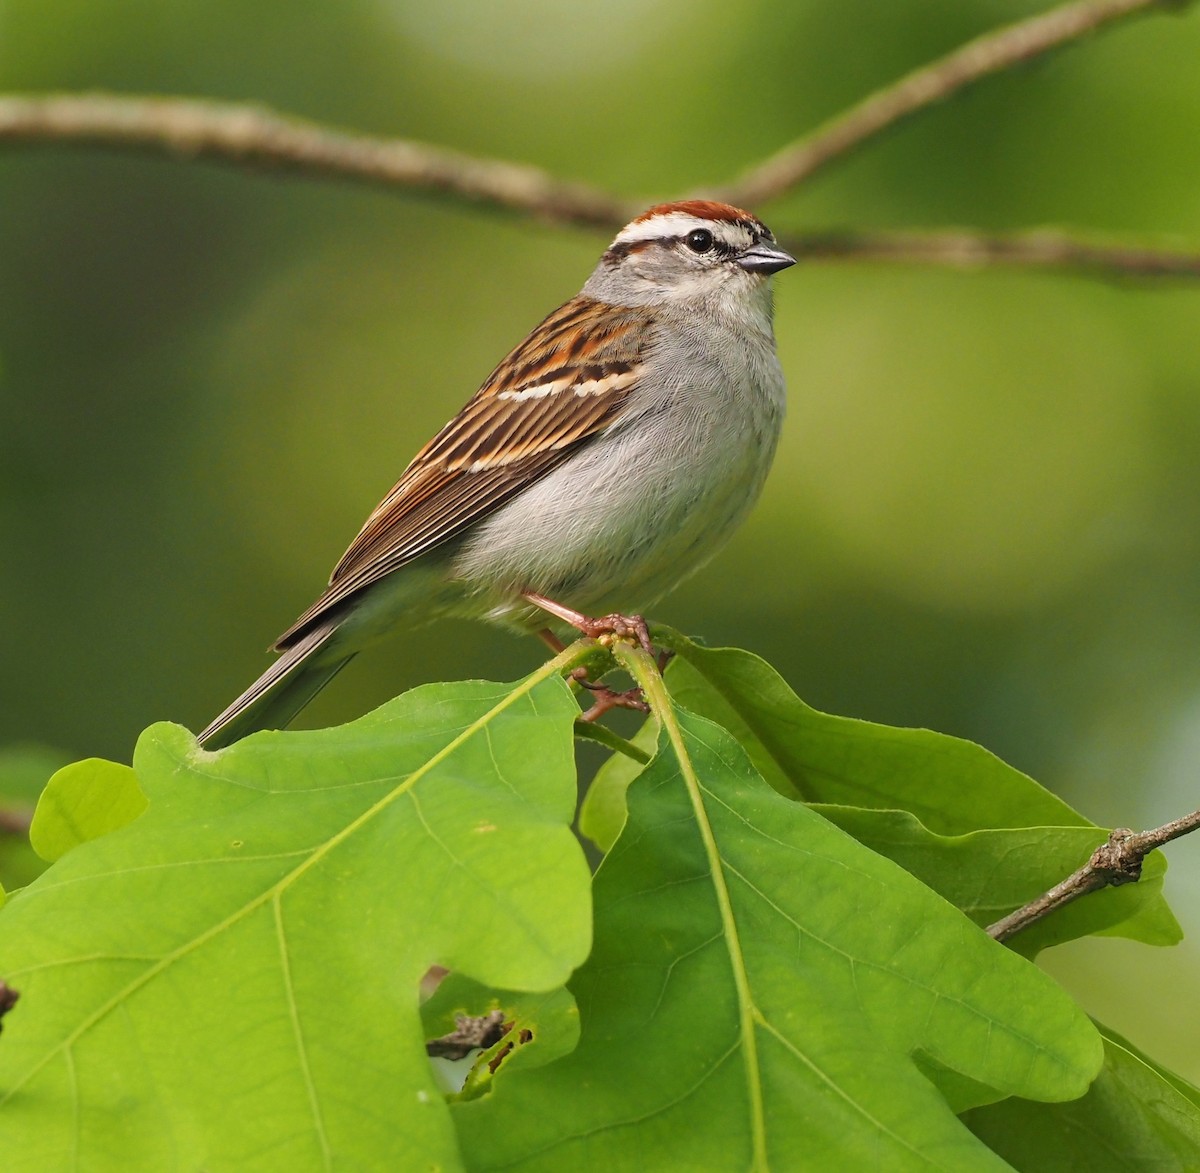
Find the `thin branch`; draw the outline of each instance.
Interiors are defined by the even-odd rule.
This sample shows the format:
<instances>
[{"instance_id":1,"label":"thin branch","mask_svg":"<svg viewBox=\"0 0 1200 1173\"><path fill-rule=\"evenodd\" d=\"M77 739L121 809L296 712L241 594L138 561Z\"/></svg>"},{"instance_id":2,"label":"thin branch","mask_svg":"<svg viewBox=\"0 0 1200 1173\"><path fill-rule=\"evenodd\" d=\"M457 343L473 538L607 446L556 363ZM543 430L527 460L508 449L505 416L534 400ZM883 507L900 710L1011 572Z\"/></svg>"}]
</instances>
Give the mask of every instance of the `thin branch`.
<instances>
[{"instance_id":1,"label":"thin branch","mask_svg":"<svg viewBox=\"0 0 1200 1173\"><path fill-rule=\"evenodd\" d=\"M0 95L0 143L75 143L212 160L232 166L274 168L297 174L441 194L557 222L609 229L619 227L644 206L589 185L563 181L536 167L483 158L427 144L355 134L276 113L261 106L191 99L129 97L97 94ZM752 207L775 197L895 123L977 81L1063 45L1117 19L1181 4L1179 0L1079 0L985 35L876 92L714 195ZM871 260L968 268L997 265L1073 270L1101 276L1200 277L1200 253L1086 240L1061 232L990 235L968 231L900 232L823 232L790 236L785 243L807 259Z\"/></svg>"},{"instance_id":2,"label":"thin branch","mask_svg":"<svg viewBox=\"0 0 1200 1173\"><path fill-rule=\"evenodd\" d=\"M426 1042L426 1054L456 1061L466 1057L472 1050L489 1048L501 1039L506 1032L504 1027L505 1011L498 1009L481 1016L456 1016L456 1029L451 1033Z\"/></svg>"},{"instance_id":3,"label":"thin branch","mask_svg":"<svg viewBox=\"0 0 1200 1173\"><path fill-rule=\"evenodd\" d=\"M1076 0L1046 12L987 33L878 90L757 165L714 195L740 206L758 207L806 180L823 167L919 111L991 75L1001 72L1076 40L1106 24L1137 14L1178 5L1178 0Z\"/></svg>"},{"instance_id":4,"label":"thin branch","mask_svg":"<svg viewBox=\"0 0 1200 1173\"><path fill-rule=\"evenodd\" d=\"M32 815L30 811L8 808L0 808L0 836L9 835L23 838L28 836L30 830Z\"/></svg>"},{"instance_id":5,"label":"thin branch","mask_svg":"<svg viewBox=\"0 0 1200 1173\"><path fill-rule=\"evenodd\" d=\"M1060 908L1089 893L1106 887L1135 882L1140 878L1144 858L1153 850L1173 840L1200 828L1200 809L1155 829L1136 833L1126 828L1113 829L1106 843L1096 849L1088 863L1044 894L988 927L987 932L997 941L1005 941Z\"/></svg>"},{"instance_id":6,"label":"thin branch","mask_svg":"<svg viewBox=\"0 0 1200 1173\"><path fill-rule=\"evenodd\" d=\"M259 166L392 188L402 187L452 195L465 200L580 225L619 227L641 208L588 185L563 181L536 167L484 158L408 140L379 138L342 131L273 112L261 106L192 99L131 97L93 94L0 95L0 143L78 143L207 159L237 166Z\"/></svg>"},{"instance_id":7,"label":"thin branch","mask_svg":"<svg viewBox=\"0 0 1200 1173\"><path fill-rule=\"evenodd\" d=\"M966 269L1001 266L1072 270L1095 276L1200 278L1200 251L1143 246L1082 237L1057 230L1043 230L1013 234L986 234L964 229L934 231L838 231L780 235L781 244L800 259L877 261L927 264Z\"/></svg>"},{"instance_id":8,"label":"thin branch","mask_svg":"<svg viewBox=\"0 0 1200 1173\"><path fill-rule=\"evenodd\" d=\"M590 185L560 180L540 168L473 156L428 144L356 134L283 115L258 105L195 99L63 93L42 95L0 95L0 143L74 143L209 159L231 165L277 168L305 175L434 192L567 223L608 228L618 227L643 208L641 201L630 201ZM1079 0L983 36L873 94L751 170L721 193L732 203L755 206L781 194L829 162L913 113L988 75L1026 61L1117 19L1172 4L1180 0Z\"/></svg>"}]
</instances>

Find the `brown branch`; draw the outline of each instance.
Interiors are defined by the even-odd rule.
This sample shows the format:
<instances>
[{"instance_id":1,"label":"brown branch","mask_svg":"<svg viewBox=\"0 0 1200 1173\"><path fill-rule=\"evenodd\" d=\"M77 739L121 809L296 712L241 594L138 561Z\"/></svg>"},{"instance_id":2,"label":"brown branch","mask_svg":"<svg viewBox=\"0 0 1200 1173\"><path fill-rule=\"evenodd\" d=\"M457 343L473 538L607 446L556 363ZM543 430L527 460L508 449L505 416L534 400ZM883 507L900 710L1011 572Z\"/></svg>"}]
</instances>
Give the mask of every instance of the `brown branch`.
<instances>
[{"instance_id":1,"label":"brown branch","mask_svg":"<svg viewBox=\"0 0 1200 1173\"><path fill-rule=\"evenodd\" d=\"M1091 892L1110 886L1117 886L1137 881L1140 877L1144 858L1153 850L1200 827L1200 809L1155 829L1136 833L1126 828L1113 829L1106 843L1097 848L1086 864L1047 892L988 927L987 932L998 941L1005 941L1058 909Z\"/></svg>"},{"instance_id":2,"label":"brown branch","mask_svg":"<svg viewBox=\"0 0 1200 1173\"><path fill-rule=\"evenodd\" d=\"M30 830L32 816L30 811L7 808L0 808L0 835L10 835L20 837L27 837Z\"/></svg>"},{"instance_id":3,"label":"brown branch","mask_svg":"<svg viewBox=\"0 0 1200 1173\"><path fill-rule=\"evenodd\" d=\"M429 144L350 133L280 114L258 105L191 99L66 93L41 95L0 95L0 143L76 143L213 160L230 165L276 168L310 176L342 179L391 188L412 188L568 223L607 228L619 227L644 206L586 184L560 180L538 167L473 156ZM756 207L804 180L821 167L917 111L982 78L1042 54L1117 19L1180 2L1176 0L1077 0L1037 16L982 36L871 95L741 177L719 194L733 203Z\"/></svg>"},{"instance_id":4,"label":"brown branch","mask_svg":"<svg viewBox=\"0 0 1200 1173\"><path fill-rule=\"evenodd\" d=\"M564 222L610 228L622 225L642 208L588 185L560 180L536 167L489 159L417 142L354 134L282 115L260 106L191 99L130 97L90 94L0 95L0 143L78 143L207 159L232 165L270 167L313 176L356 181L376 186L414 188Z\"/></svg>"},{"instance_id":5,"label":"brown branch","mask_svg":"<svg viewBox=\"0 0 1200 1173\"><path fill-rule=\"evenodd\" d=\"M805 181L823 167L919 111L991 75L1013 67L1076 40L1106 24L1140 13L1179 4L1177 0L1078 0L983 35L873 93L743 174L735 182L711 194L740 206L757 207Z\"/></svg>"},{"instance_id":6,"label":"brown branch","mask_svg":"<svg viewBox=\"0 0 1200 1173\"><path fill-rule=\"evenodd\" d=\"M509 1028L505 1026L505 1011L498 1009L481 1016L456 1016L456 1029L449 1034L426 1042L426 1052L429 1056L455 1060L465 1058L472 1050L489 1048L499 1041Z\"/></svg>"},{"instance_id":7,"label":"brown branch","mask_svg":"<svg viewBox=\"0 0 1200 1173\"><path fill-rule=\"evenodd\" d=\"M298 174L437 193L563 223L612 229L623 224L643 206L586 184L565 182L536 167L477 157L427 144L355 134L285 116L259 106L190 99L129 97L97 94L0 95L0 143L77 143L212 160L229 165L275 168ZM985 35L875 93L751 171L718 195L734 203L754 206L776 196L900 120L974 82L1063 45L1119 18L1181 3L1177 0L1079 0ZM993 236L970 231L826 232L790 236L785 242L802 257L929 264L963 268L999 265L1065 269L1103 276L1200 277L1200 255L1193 252L1084 240L1056 231Z\"/></svg>"},{"instance_id":8,"label":"brown branch","mask_svg":"<svg viewBox=\"0 0 1200 1173\"><path fill-rule=\"evenodd\" d=\"M985 234L965 229L933 231L838 231L780 235L781 243L799 259L875 261L928 264L967 269L991 266L1006 266L1071 270L1095 276L1200 278L1200 251L1144 246L1081 237L1057 230L1043 230L1013 234Z\"/></svg>"},{"instance_id":9,"label":"brown branch","mask_svg":"<svg viewBox=\"0 0 1200 1173\"><path fill-rule=\"evenodd\" d=\"M236 166L257 165L396 188L405 187L448 194L565 223L617 228L642 207L584 185L563 183L536 168L473 157L425 144L348 134L250 106L172 98L137 98L87 94L36 97L0 96L0 143L79 143L210 159ZM922 263L964 268L998 265L1073 269L1102 274L1194 277L1200 275L1200 257L1192 253L1083 240L1056 231L1004 236L963 231L900 232L825 232L790 235L784 243L803 258Z\"/></svg>"}]
</instances>

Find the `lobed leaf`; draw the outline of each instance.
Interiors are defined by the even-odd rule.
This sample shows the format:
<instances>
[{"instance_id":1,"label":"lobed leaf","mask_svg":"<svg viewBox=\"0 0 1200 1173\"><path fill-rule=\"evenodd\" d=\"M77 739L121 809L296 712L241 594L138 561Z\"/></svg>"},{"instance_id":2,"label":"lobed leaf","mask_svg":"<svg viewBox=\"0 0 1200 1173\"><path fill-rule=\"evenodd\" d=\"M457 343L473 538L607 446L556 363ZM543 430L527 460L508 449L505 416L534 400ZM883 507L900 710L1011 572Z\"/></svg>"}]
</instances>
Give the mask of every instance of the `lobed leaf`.
<instances>
[{"instance_id":1,"label":"lobed leaf","mask_svg":"<svg viewBox=\"0 0 1200 1173\"><path fill-rule=\"evenodd\" d=\"M145 810L147 804L132 767L102 759L93 758L70 764L57 771L49 780L38 801L30 831L30 843L41 859L54 863L72 848L125 826Z\"/></svg>"},{"instance_id":2,"label":"lobed leaf","mask_svg":"<svg viewBox=\"0 0 1200 1173\"><path fill-rule=\"evenodd\" d=\"M666 1153L677 1169L1004 1169L1004 1164L961 1125L953 1110L1012 1094L1055 1101L1081 1096L1101 1063L1101 1043L1087 1019L1051 980L1026 961L988 939L930 890L805 807L773 792L726 730L669 705L664 694L651 700L665 723L657 757L629 791L628 824L595 877L595 943L591 957L569 984L581 1013L581 1043L569 1057L535 1070L498 1073L491 1096L453 1108L471 1169L644 1168Z\"/></svg>"},{"instance_id":3,"label":"lobed leaf","mask_svg":"<svg viewBox=\"0 0 1200 1173\"><path fill-rule=\"evenodd\" d=\"M950 836L999 827L1095 826L1042 786L973 742L921 729L903 729L821 713L802 702L778 673L759 657L739 649L708 649L672 632L669 645L678 653L667 674L672 695L682 704L730 729L764 776L777 789L808 801L842 806L909 811L934 833Z\"/></svg>"},{"instance_id":4,"label":"lobed leaf","mask_svg":"<svg viewBox=\"0 0 1200 1173\"><path fill-rule=\"evenodd\" d=\"M707 649L669 631L665 638L678 653L666 676L674 698L731 729L776 791L817 805L864 844L897 861L980 923L990 923L1037 896L1084 864L1105 833L1032 779L972 742L926 730L895 728L817 712L798 698L782 678L759 657L738 649ZM1157 852L1148 859L1141 884L1104 890L1074 903L1012 941L1013 947L1030 956L1047 946L1099 931L1160 945L1175 944L1183 935L1161 892L1166 860ZM607 823L614 824L620 791L611 784L606 791Z\"/></svg>"},{"instance_id":5,"label":"lobed leaf","mask_svg":"<svg viewBox=\"0 0 1200 1173\"><path fill-rule=\"evenodd\" d=\"M317 732L258 734L218 753L205 752L178 726L152 726L138 743L133 766L150 806L132 824L76 847L0 911L0 974L22 995L0 1038L0 1143L6 1173L81 1168L278 1170L458 1167L455 1137L425 1054L417 998L422 975L436 962L510 989L555 990L587 954L590 937L589 875L570 827L575 801L572 724L578 710L558 673L563 656L514 687L480 682L420 687L347 727Z\"/></svg>"},{"instance_id":6,"label":"lobed leaf","mask_svg":"<svg viewBox=\"0 0 1200 1173\"><path fill-rule=\"evenodd\" d=\"M579 815L579 830L603 852L608 851L616 841L624 825L626 816L626 792L628 787L644 768L644 764L624 754L614 752L602 765L593 777L582 802ZM658 721L651 716L642 725L633 739L633 746L652 755L656 747L659 729Z\"/></svg>"}]
</instances>

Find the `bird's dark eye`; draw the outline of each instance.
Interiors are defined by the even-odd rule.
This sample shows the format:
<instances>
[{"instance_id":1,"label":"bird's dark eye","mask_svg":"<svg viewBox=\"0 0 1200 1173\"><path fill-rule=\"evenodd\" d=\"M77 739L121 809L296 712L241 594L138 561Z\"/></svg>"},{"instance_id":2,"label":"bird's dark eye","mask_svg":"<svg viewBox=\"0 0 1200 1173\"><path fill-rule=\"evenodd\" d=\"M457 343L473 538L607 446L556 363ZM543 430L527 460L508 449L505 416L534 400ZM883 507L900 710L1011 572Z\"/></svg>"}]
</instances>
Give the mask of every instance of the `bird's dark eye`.
<instances>
[{"instance_id":1,"label":"bird's dark eye","mask_svg":"<svg viewBox=\"0 0 1200 1173\"><path fill-rule=\"evenodd\" d=\"M713 233L705 229L697 229L690 232L686 238L686 245L694 252L700 254L711 250L714 244Z\"/></svg>"}]
</instances>

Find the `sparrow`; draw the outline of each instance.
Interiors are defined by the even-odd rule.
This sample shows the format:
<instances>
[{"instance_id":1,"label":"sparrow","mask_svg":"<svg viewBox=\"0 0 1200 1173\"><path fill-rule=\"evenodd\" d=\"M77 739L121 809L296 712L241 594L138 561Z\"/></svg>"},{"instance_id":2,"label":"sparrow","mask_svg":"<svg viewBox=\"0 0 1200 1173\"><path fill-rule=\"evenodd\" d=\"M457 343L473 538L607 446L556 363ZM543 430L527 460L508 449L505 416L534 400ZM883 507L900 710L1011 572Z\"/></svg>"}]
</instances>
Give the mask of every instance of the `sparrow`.
<instances>
[{"instance_id":1,"label":"sparrow","mask_svg":"<svg viewBox=\"0 0 1200 1173\"><path fill-rule=\"evenodd\" d=\"M795 263L755 215L715 201L689 200L655 205L619 231L578 294L544 319L495 369L461 411L420 450L369 518L333 570L327 589L274 643L277 660L198 736L202 746L216 750L260 728L283 728L360 649L389 632L450 616L477 618L527 632L575 627L586 634L629 629L646 639L644 619L623 617L652 603L717 552L757 500L774 457L785 411L785 386L774 343L771 275Z\"/></svg>"}]
</instances>

